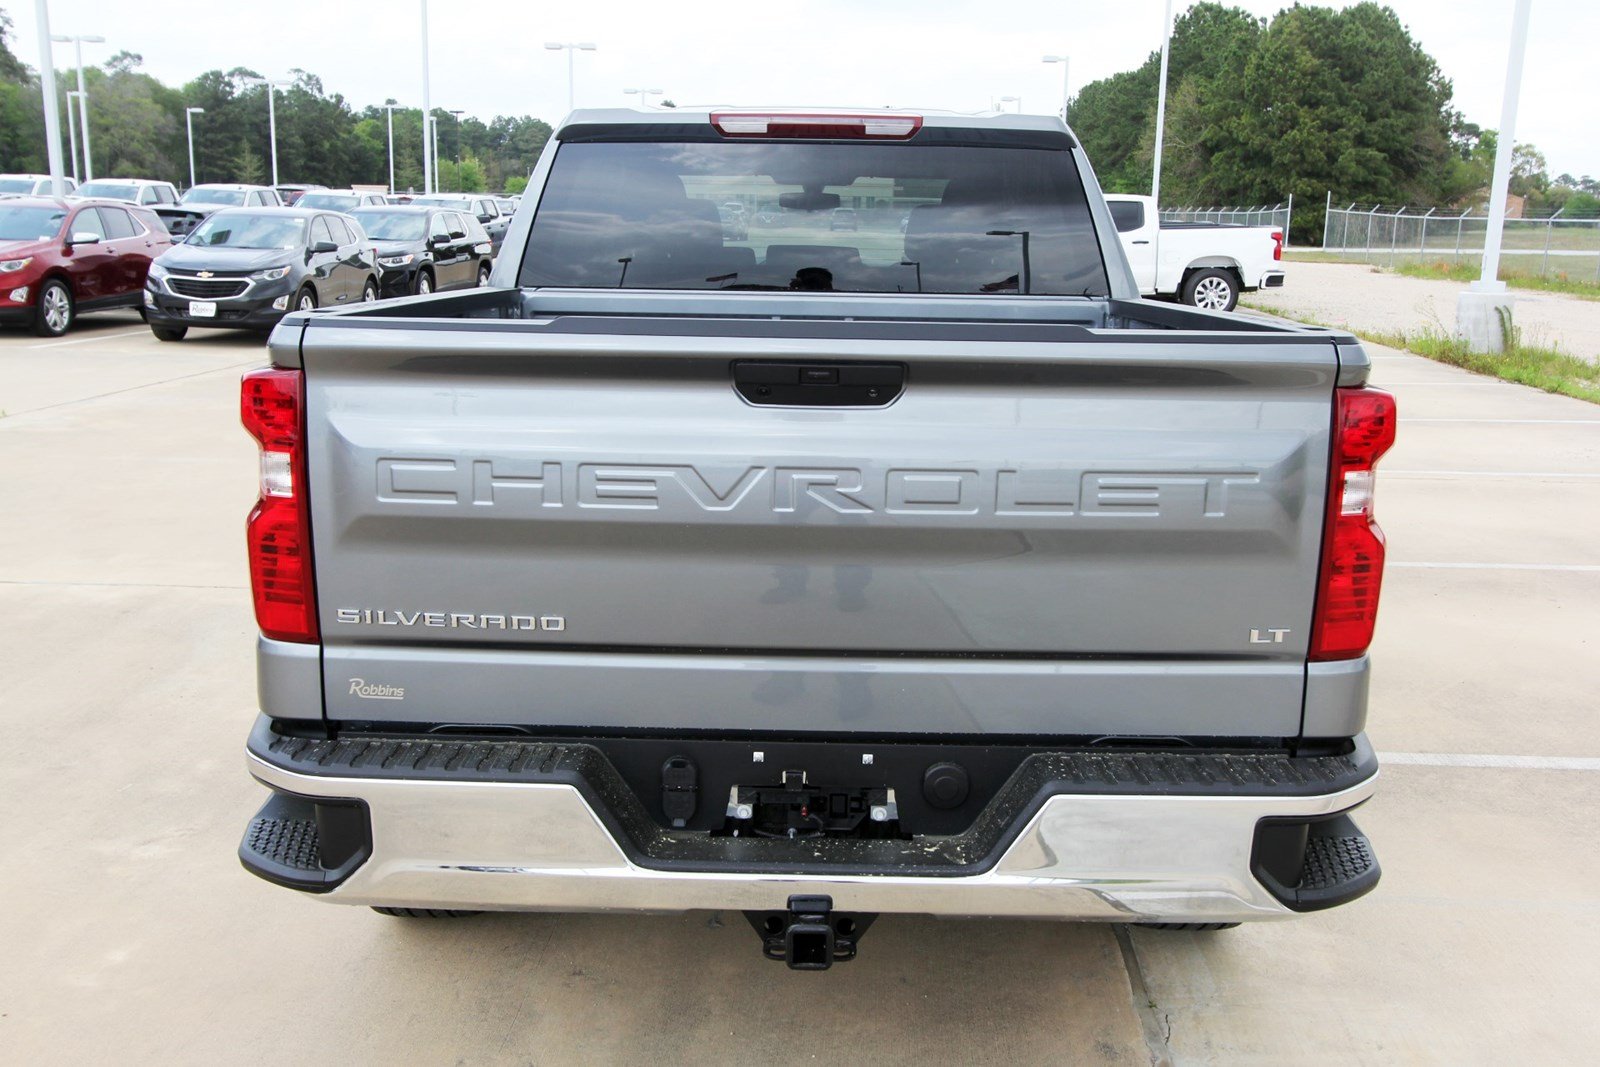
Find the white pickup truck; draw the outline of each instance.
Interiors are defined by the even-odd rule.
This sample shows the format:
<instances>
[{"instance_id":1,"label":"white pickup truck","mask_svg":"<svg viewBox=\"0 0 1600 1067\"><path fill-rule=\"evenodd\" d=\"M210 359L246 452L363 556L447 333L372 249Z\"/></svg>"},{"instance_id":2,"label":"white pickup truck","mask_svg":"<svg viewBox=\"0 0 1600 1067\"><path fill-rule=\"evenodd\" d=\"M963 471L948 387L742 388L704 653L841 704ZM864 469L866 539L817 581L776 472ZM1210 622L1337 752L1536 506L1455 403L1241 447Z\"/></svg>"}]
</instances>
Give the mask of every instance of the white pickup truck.
<instances>
[{"instance_id":1,"label":"white pickup truck","mask_svg":"<svg viewBox=\"0 0 1600 1067\"><path fill-rule=\"evenodd\" d=\"M1105 198L1141 295L1179 298L1184 303L1209 310L1232 311L1241 292L1284 285L1285 276L1281 266L1284 234L1281 229L1203 222L1158 224L1152 197L1108 193Z\"/></svg>"}]
</instances>

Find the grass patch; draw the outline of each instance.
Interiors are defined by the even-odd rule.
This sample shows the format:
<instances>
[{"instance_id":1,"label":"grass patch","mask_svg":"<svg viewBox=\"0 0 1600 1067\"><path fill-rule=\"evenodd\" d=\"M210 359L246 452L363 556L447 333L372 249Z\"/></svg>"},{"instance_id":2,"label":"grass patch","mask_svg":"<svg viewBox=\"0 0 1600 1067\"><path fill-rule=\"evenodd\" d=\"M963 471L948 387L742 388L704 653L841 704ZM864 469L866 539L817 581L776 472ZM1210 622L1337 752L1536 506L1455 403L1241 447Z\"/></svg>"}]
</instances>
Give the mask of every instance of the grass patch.
<instances>
[{"instance_id":1,"label":"grass patch","mask_svg":"<svg viewBox=\"0 0 1600 1067\"><path fill-rule=\"evenodd\" d=\"M1600 363L1588 361L1554 348L1522 344L1516 327L1508 328L1505 350L1499 354L1474 352L1465 342L1434 327L1426 327L1413 333L1362 335L1366 339L1477 373L1600 404Z\"/></svg>"},{"instance_id":2,"label":"grass patch","mask_svg":"<svg viewBox=\"0 0 1600 1067\"><path fill-rule=\"evenodd\" d=\"M1420 258L1415 251L1408 256L1402 252L1392 267L1382 263L1369 263L1362 258L1310 250L1297 250L1285 252L1285 259L1292 262L1365 264L1381 271L1389 271L1411 277L1432 280L1447 280L1468 283L1478 280L1480 269L1475 259ZM1503 261L1499 270L1499 278L1513 288L1534 291L1557 292L1592 301L1600 301L1600 281L1591 274L1575 275L1560 269L1547 275L1516 269ZM1385 253L1375 250L1374 255L1381 260Z\"/></svg>"},{"instance_id":3,"label":"grass patch","mask_svg":"<svg viewBox=\"0 0 1600 1067\"><path fill-rule=\"evenodd\" d=\"M1559 271L1547 276L1510 269L1502 265L1499 272L1500 279L1513 288L1564 293L1577 296L1584 299L1600 301L1600 282L1585 278L1576 278ZM1402 262L1395 265L1394 272L1411 277L1468 282L1477 281L1480 270L1470 262L1452 262L1440 259Z\"/></svg>"},{"instance_id":4,"label":"grass patch","mask_svg":"<svg viewBox=\"0 0 1600 1067\"><path fill-rule=\"evenodd\" d=\"M1405 351L1480 374L1593 403L1600 404L1600 361L1588 361L1552 347L1529 345L1522 343L1520 328L1507 324L1505 331L1505 350L1499 354L1473 352L1465 342L1449 334L1437 323L1409 332L1365 332L1323 322L1309 316L1288 315L1277 309L1246 305L1258 310L1323 328L1348 330L1366 341Z\"/></svg>"}]
</instances>

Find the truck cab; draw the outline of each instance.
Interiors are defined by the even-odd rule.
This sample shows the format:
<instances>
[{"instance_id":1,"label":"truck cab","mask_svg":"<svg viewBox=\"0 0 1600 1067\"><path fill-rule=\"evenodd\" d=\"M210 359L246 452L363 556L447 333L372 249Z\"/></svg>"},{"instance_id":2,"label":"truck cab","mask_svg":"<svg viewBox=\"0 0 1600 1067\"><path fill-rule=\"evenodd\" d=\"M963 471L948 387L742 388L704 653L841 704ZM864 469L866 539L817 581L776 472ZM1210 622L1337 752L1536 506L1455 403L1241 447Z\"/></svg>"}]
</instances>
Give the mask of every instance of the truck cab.
<instances>
[{"instance_id":1,"label":"truck cab","mask_svg":"<svg viewBox=\"0 0 1600 1067\"><path fill-rule=\"evenodd\" d=\"M1235 307L1241 292L1284 285L1285 275L1281 264L1285 236L1281 229L1203 222L1162 222L1152 197L1107 193L1105 200L1140 294L1178 299L1185 303L1210 310L1229 311Z\"/></svg>"}]
</instances>

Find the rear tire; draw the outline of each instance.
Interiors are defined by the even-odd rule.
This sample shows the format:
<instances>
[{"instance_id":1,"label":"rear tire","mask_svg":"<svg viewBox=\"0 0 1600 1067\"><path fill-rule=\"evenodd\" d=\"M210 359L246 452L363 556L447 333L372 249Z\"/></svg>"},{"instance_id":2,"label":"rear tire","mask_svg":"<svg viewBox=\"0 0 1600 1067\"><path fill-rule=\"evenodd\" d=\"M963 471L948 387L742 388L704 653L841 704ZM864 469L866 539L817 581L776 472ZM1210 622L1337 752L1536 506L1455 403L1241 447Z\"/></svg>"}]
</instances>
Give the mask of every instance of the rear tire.
<instances>
[{"instance_id":1,"label":"rear tire","mask_svg":"<svg viewBox=\"0 0 1600 1067\"><path fill-rule=\"evenodd\" d=\"M1194 272L1185 280L1180 297L1184 303L1204 309L1218 311L1232 311L1237 304L1240 292L1240 282L1231 270L1216 268L1208 268Z\"/></svg>"},{"instance_id":2,"label":"rear tire","mask_svg":"<svg viewBox=\"0 0 1600 1067\"><path fill-rule=\"evenodd\" d=\"M1169 931L1216 931L1236 928L1242 924L1235 922L1222 922L1220 923L1137 923L1132 925L1142 928Z\"/></svg>"},{"instance_id":3,"label":"rear tire","mask_svg":"<svg viewBox=\"0 0 1600 1067\"><path fill-rule=\"evenodd\" d=\"M369 278L365 284L362 296L362 302L375 302L378 298L378 288L376 282Z\"/></svg>"},{"instance_id":4,"label":"rear tire","mask_svg":"<svg viewBox=\"0 0 1600 1067\"><path fill-rule=\"evenodd\" d=\"M417 919L445 919L467 917L481 914L481 912L469 910L417 908L375 906L371 909L386 916Z\"/></svg>"},{"instance_id":5,"label":"rear tire","mask_svg":"<svg viewBox=\"0 0 1600 1067\"><path fill-rule=\"evenodd\" d=\"M34 323L34 333L41 337L59 337L67 333L75 319L75 308L70 288L60 278L52 278L41 285L36 301Z\"/></svg>"},{"instance_id":6,"label":"rear tire","mask_svg":"<svg viewBox=\"0 0 1600 1067\"><path fill-rule=\"evenodd\" d=\"M187 333L187 327L174 327L152 326L152 332L157 340L165 342L178 342L183 340Z\"/></svg>"}]
</instances>

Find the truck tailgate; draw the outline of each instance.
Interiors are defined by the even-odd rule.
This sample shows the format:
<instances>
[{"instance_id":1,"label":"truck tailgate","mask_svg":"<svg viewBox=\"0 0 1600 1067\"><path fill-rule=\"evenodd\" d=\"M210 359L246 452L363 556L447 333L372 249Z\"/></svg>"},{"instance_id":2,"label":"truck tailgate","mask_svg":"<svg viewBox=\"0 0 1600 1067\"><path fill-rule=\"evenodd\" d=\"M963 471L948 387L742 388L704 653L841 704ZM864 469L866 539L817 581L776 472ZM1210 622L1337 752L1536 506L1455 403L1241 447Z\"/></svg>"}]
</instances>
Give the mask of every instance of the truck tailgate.
<instances>
[{"instance_id":1,"label":"truck tailgate","mask_svg":"<svg viewBox=\"0 0 1600 1067\"><path fill-rule=\"evenodd\" d=\"M328 717L340 720L565 727L906 734L1292 736L1300 732L1306 652L1321 539L1336 351L1328 342L970 323L938 340L910 326L808 336L805 323L676 320L671 330L560 316L513 324L454 320L448 333L415 322L316 318L304 331L313 538ZM734 391L731 366L748 360L826 368L865 363L903 366L905 390L888 406L764 406Z\"/></svg>"}]
</instances>

